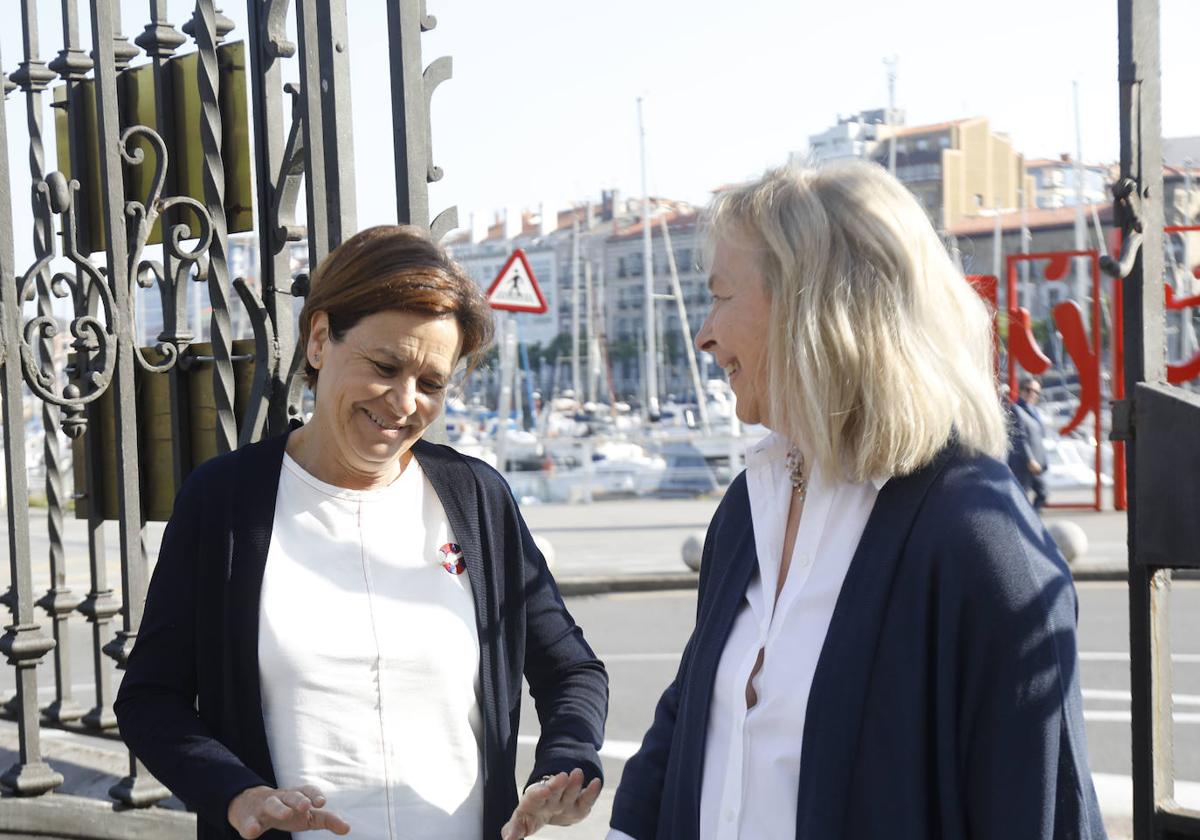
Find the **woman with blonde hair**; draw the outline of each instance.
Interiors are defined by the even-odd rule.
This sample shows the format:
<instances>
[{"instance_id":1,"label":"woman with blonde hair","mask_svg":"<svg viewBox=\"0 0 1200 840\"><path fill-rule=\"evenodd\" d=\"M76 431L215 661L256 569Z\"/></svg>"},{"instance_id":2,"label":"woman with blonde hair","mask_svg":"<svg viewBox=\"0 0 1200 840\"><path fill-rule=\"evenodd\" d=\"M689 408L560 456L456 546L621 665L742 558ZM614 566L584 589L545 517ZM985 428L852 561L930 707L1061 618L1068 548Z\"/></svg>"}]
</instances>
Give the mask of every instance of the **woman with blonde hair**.
<instances>
[{"instance_id":1,"label":"woman with blonde hair","mask_svg":"<svg viewBox=\"0 0 1200 840\"><path fill-rule=\"evenodd\" d=\"M609 840L735 840L921 838L1102 838L1104 834L1087 762L1075 640L1076 600L1068 568L1003 462L1007 431L994 380L990 313L952 263L913 195L878 166L854 162L821 169L782 169L718 195L711 213L711 310L695 341L727 371L741 420L773 430L747 453L747 470L732 483L710 525L703 552L696 626L639 752L627 763L616 795Z\"/></svg>"}]
</instances>

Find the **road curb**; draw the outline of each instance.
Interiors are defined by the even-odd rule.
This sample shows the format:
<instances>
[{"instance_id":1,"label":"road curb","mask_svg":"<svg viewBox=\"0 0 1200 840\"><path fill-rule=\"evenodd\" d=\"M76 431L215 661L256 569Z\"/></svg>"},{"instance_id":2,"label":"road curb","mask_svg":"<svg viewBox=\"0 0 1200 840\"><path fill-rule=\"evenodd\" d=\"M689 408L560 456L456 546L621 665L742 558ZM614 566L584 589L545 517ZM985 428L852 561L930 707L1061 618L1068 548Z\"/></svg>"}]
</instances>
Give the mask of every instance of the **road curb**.
<instances>
[{"instance_id":1,"label":"road curb","mask_svg":"<svg viewBox=\"0 0 1200 840\"><path fill-rule=\"evenodd\" d=\"M1128 580L1128 570L1123 567L1112 567L1097 569L1072 569L1072 576L1076 582L1092 582L1115 581L1124 582ZM1178 580L1189 581L1200 580L1200 569L1177 569L1173 571L1172 580Z\"/></svg>"},{"instance_id":2,"label":"road curb","mask_svg":"<svg viewBox=\"0 0 1200 840\"><path fill-rule=\"evenodd\" d=\"M558 579L557 583L560 591L564 597L625 592L639 592L695 589L698 584L699 574L689 571L670 573L634 574L611 576L572 576Z\"/></svg>"},{"instance_id":3,"label":"road curb","mask_svg":"<svg viewBox=\"0 0 1200 840\"><path fill-rule=\"evenodd\" d=\"M557 584L562 595L566 597L618 593L666 591L695 589L698 584L699 575L690 571L671 573L636 574L606 576L571 576L558 579ZM1073 569L1072 575L1075 582L1125 582L1128 578L1127 569L1111 567L1095 569ZM1200 580L1200 570L1175 570L1172 578L1176 580Z\"/></svg>"}]
</instances>

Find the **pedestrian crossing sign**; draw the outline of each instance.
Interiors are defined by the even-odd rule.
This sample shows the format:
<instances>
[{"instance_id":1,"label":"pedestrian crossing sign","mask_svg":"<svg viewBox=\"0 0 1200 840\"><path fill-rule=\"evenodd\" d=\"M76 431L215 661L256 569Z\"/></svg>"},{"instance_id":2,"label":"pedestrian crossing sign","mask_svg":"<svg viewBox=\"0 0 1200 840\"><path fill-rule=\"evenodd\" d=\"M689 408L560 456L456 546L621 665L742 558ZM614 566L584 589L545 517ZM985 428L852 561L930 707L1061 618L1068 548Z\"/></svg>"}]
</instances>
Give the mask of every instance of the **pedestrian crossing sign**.
<instances>
[{"instance_id":1,"label":"pedestrian crossing sign","mask_svg":"<svg viewBox=\"0 0 1200 840\"><path fill-rule=\"evenodd\" d=\"M488 291L488 302L493 309L517 312L544 313L549 309L523 250L517 248L506 262Z\"/></svg>"}]
</instances>

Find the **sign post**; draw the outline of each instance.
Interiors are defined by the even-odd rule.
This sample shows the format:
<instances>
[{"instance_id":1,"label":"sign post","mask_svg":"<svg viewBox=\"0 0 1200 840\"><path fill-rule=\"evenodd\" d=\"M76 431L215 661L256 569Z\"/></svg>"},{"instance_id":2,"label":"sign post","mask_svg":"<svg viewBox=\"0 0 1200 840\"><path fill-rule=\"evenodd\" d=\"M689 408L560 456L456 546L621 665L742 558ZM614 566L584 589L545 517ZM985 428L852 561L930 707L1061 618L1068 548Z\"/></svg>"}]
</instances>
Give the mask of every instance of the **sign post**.
<instances>
[{"instance_id":1,"label":"sign post","mask_svg":"<svg viewBox=\"0 0 1200 840\"><path fill-rule=\"evenodd\" d=\"M523 250L516 249L501 269L487 293L489 305L500 313L545 313L548 307L539 285ZM514 317L509 314L501 314L499 321L499 333L500 385L498 403L498 417L495 446L497 467L502 473L506 471L506 450L508 427L516 376L517 325Z\"/></svg>"}]
</instances>

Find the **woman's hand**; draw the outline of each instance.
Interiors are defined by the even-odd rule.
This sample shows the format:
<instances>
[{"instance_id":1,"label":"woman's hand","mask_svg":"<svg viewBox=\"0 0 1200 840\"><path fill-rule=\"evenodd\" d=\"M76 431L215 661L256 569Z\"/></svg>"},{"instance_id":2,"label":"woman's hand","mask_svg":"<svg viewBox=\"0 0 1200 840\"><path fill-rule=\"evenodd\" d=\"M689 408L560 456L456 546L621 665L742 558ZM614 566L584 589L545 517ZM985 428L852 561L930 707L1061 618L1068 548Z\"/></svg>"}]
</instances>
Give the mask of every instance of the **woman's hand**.
<instances>
[{"instance_id":1,"label":"woman's hand","mask_svg":"<svg viewBox=\"0 0 1200 840\"><path fill-rule=\"evenodd\" d=\"M294 832L313 830L327 830L337 835L346 835L351 827L334 812L322 810L327 800L319 789L309 784L293 789L275 789L265 786L252 787L243 791L232 800L227 811L228 821L243 840L254 840L270 829Z\"/></svg>"},{"instance_id":2,"label":"woman's hand","mask_svg":"<svg viewBox=\"0 0 1200 840\"><path fill-rule=\"evenodd\" d=\"M560 773L529 786L524 793L518 806L501 831L501 840L520 840L533 834L548 824L564 826L579 822L587 816L598 797L602 787L601 779L594 779L585 789L583 785L584 773L577 767L570 774Z\"/></svg>"}]
</instances>

